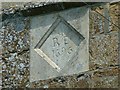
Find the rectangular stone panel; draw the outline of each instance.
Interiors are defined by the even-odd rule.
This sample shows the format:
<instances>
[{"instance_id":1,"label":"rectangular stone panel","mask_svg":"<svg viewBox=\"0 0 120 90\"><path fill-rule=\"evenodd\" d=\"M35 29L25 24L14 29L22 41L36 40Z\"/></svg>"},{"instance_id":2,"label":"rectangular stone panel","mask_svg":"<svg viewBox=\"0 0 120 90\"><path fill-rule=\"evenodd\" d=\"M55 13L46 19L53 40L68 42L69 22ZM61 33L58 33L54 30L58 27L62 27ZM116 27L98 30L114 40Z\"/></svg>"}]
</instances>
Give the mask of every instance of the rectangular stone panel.
<instances>
[{"instance_id":1,"label":"rectangular stone panel","mask_svg":"<svg viewBox=\"0 0 120 90\"><path fill-rule=\"evenodd\" d=\"M87 71L89 68L89 54L88 50L89 40L89 9L85 7L80 7L82 8L76 8L51 14L40 16L35 16L31 17L31 36L30 55L30 80L31 82L39 80L43 80L60 76L76 74L82 72Z\"/></svg>"}]
</instances>

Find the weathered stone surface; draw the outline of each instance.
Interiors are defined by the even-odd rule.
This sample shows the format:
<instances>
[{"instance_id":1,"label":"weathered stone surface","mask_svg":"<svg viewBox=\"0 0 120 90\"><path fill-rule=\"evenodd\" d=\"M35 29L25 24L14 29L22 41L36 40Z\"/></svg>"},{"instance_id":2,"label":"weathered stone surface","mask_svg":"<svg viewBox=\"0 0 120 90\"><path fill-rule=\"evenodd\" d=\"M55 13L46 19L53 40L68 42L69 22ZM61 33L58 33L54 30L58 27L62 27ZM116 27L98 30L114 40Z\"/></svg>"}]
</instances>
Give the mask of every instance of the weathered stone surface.
<instances>
[{"instance_id":1,"label":"weathered stone surface","mask_svg":"<svg viewBox=\"0 0 120 90\"><path fill-rule=\"evenodd\" d=\"M85 73L81 73L83 74L69 76L59 77L47 80L43 80L32 82L31 85L32 88L38 88L36 87L43 88L89 88L89 84L91 83L90 80L90 75Z\"/></svg>"},{"instance_id":2,"label":"weathered stone surface","mask_svg":"<svg viewBox=\"0 0 120 90\"><path fill-rule=\"evenodd\" d=\"M92 37L91 36L90 43L90 69L103 68L107 67L112 66L118 65L118 32L116 31L112 31L114 32L110 32L108 35L100 34L96 35Z\"/></svg>"},{"instance_id":3,"label":"weathered stone surface","mask_svg":"<svg viewBox=\"0 0 120 90\"><path fill-rule=\"evenodd\" d=\"M91 82L90 87L93 88L118 88L118 80L119 82L118 74L119 76L118 67L119 58L118 53L118 45L119 41L118 32L118 27L116 27L116 26L112 24L112 27L111 32L110 32L106 34L105 35L103 31L100 35L99 29L97 33L95 33L94 28L93 29L91 25L92 30L91 28L90 31L90 46L89 50L90 54L89 53L90 57L90 70L93 71L94 71L91 75L91 80L90 78ZM110 13L112 21L117 25L118 25L118 20L117 22L118 14L116 13L113 12L119 12L117 11L118 9L117 5L112 5L110 9ZM115 8L112 8L113 7ZM91 24L92 26L92 23Z\"/></svg>"},{"instance_id":4,"label":"weathered stone surface","mask_svg":"<svg viewBox=\"0 0 120 90\"><path fill-rule=\"evenodd\" d=\"M118 76L106 76L102 77L94 76L94 78L93 76L91 80L93 81L91 89L92 88L118 88L118 84L119 86L118 81Z\"/></svg>"},{"instance_id":5,"label":"weathered stone surface","mask_svg":"<svg viewBox=\"0 0 120 90\"><path fill-rule=\"evenodd\" d=\"M88 15L89 17L89 12L88 8L84 7L80 8L72 9L53 14L49 14L44 16L31 17L31 37L30 58L30 76L31 74L30 78L31 82L39 80L43 80L60 76L63 76L70 75L86 71L89 69L89 53L88 49L89 41L89 20ZM86 24L87 22L87 26Z\"/></svg>"},{"instance_id":6,"label":"weathered stone surface","mask_svg":"<svg viewBox=\"0 0 120 90\"><path fill-rule=\"evenodd\" d=\"M2 41L3 50L2 51L2 77L3 75L2 80L3 84L1 85L5 88L16 87L27 87L27 85L29 85L29 54L29 39L28 22L28 18L22 18L22 17L17 19L15 18L14 20L14 18L3 22L3 26L2 27L4 34L4 39ZM17 21L22 23L23 24L16 23L16 20L19 20Z\"/></svg>"},{"instance_id":7,"label":"weathered stone surface","mask_svg":"<svg viewBox=\"0 0 120 90\"><path fill-rule=\"evenodd\" d=\"M5 29L5 34L6 36L4 37L10 39L8 40L3 42L4 46L5 46L3 51L5 52L0 59L0 63L2 64L2 78L3 82L2 84L3 88L17 87L28 87L30 86L32 88L47 88L52 87L50 88L61 87L65 88L67 87L76 88L74 87L87 88L117 88L120 80L120 78L118 78L118 48L118 29L116 26L112 25L112 30L106 36L103 32L101 33L97 32L96 34L94 29L90 29L90 52L90 71L80 74L69 76L54 78L53 79L36 81L31 83L29 81L29 58L29 40L28 40L28 44L26 43L26 39L24 43L21 41L24 41L23 37L27 37L27 39L29 39L29 31L24 30L19 32L15 32L18 30L7 30L12 27L8 27L6 30L4 26L2 30L3 32ZM117 26L118 22L118 18L119 10L116 4L115 4L111 6L111 10L110 12L112 20ZM10 37L13 38L11 37L15 38L16 41L11 41ZM18 50L20 51L18 52L17 53L16 47L17 47L20 46ZM2 35L0 36L3 36L4 34L3 34L0 32ZM15 42L19 41L19 44ZM13 47L11 48L7 49L9 48L7 47ZM13 12L12 10L9 12ZM93 21L94 23L94 19L92 19ZM14 49L14 45L16 46ZM8 51L12 51L11 53ZM22 45L25 44L26 46ZM93 25L93 23L90 24ZM44 30L43 33L45 33ZM13 52L14 50L15 52L15 53Z\"/></svg>"},{"instance_id":8,"label":"weathered stone surface","mask_svg":"<svg viewBox=\"0 0 120 90\"><path fill-rule=\"evenodd\" d=\"M89 88L89 77L86 77L86 75L82 75L84 76L80 76L78 79L78 77L74 77L68 78L67 82L67 86L65 87L70 88Z\"/></svg>"}]
</instances>

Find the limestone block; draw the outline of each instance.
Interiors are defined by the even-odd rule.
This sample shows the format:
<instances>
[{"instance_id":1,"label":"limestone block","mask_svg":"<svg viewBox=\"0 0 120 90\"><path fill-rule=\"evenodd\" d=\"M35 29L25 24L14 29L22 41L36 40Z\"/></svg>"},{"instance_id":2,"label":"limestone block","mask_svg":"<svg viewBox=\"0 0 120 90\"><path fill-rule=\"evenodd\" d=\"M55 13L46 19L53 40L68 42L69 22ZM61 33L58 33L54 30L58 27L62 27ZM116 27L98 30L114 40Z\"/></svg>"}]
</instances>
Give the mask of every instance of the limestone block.
<instances>
[{"instance_id":1,"label":"limestone block","mask_svg":"<svg viewBox=\"0 0 120 90\"><path fill-rule=\"evenodd\" d=\"M80 7L82 8L77 8L64 11L56 13L46 15L42 16L35 16L31 17L31 31L30 29L31 35L30 54L30 80L31 82L39 80L43 80L60 76L63 76L75 74L86 71L89 69L89 52L88 48L89 42L89 9L85 7Z\"/></svg>"}]
</instances>

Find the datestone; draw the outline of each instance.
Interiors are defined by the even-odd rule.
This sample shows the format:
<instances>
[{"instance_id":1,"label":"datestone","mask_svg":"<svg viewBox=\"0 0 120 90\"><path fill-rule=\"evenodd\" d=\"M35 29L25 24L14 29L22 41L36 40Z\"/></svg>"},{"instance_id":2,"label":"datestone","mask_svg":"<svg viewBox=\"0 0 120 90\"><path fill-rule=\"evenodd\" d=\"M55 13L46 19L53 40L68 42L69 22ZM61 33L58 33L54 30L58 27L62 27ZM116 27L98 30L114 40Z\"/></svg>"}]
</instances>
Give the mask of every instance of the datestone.
<instances>
[{"instance_id":1,"label":"datestone","mask_svg":"<svg viewBox=\"0 0 120 90\"><path fill-rule=\"evenodd\" d=\"M35 16L31 17L31 36L30 55L30 80L31 82L41 80L43 80L60 76L70 75L75 74L89 70L89 51L88 47L89 43L89 9L85 7L80 7L82 8L76 8L68 10L42 16Z\"/></svg>"}]
</instances>

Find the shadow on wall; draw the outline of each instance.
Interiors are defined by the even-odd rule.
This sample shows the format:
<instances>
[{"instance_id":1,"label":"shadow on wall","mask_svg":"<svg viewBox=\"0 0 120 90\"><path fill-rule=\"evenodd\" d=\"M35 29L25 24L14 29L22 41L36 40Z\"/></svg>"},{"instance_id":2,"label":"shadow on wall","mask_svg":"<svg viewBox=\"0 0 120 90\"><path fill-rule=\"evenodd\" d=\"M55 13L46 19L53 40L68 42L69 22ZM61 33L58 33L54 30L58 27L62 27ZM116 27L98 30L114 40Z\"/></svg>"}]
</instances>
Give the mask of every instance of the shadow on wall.
<instances>
[{"instance_id":1,"label":"shadow on wall","mask_svg":"<svg viewBox=\"0 0 120 90\"><path fill-rule=\"evenodd\" d=\"M30 24L30 29L35 29L41 27L43 27L44 29L44 27L52 25L53 21L55 21L56 17L57 19L58 14L62 17L66 17L64 18L67 22L68 20L68 23L74 20L78 20L76 19L81 18L87 13L87 11L86 7L82 8L84 7L81 8L83 9L77 8L79 12L74 16L73 17L73 13L75 13L75 11L71 9L67 12L65 11L67 10L61 11L62 12L51 14L53 13L44 15L32 16L30 17L31 21L30 19L31 26ZM80 13L80 15L76 15L79 14ZM52 17L52 21L51 19ZM39 24L40 23L42 24Z\"/></svg>"}]
</instances>

